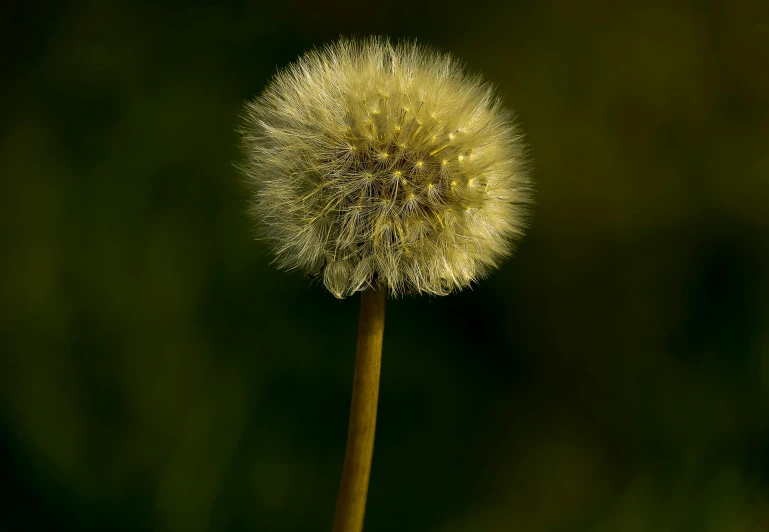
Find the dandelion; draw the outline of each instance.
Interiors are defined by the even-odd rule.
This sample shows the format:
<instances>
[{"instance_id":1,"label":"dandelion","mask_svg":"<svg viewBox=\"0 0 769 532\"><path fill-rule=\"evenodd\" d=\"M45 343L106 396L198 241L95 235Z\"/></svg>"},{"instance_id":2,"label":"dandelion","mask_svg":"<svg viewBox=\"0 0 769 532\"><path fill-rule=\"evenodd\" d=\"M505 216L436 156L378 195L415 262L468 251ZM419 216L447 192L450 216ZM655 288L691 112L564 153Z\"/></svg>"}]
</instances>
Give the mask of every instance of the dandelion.
<instances>
[{"instance_id":1,"label":"dandelion","mask_svg":"<svg viewBox=\"0 0 769 532\"><path fill-rule=\"evenodd\" d=\"M324 285L338 298L379 285L394 295L417 293L444 295L483 277L511 252L511 243L522 234L529 193L521 159L522 141L491 88L476 77L467 76L453 58L410 43L391 45L387 40L342 41L309 53L278 74L261 96L247 105L242 137L247 159L243 169L254 192L253 212L265 236L273 245L280 266L322 276Z\"/></svg>"},{"instance_id":2,"label":"dandelion","mask_svg":"<svg viewBox=\"0 0 769 532\"><path fill-rule=\"evenodd\" d=\"M514 243L523 233L531 191L525 170L521 137L493 90L478 76L467 75L453 57L410 42L392 44L386 39L371 38L363 40L342 40L306 54L277 74L262 94L247 104L241 134L246 160L241 167L254 197L251 210L265 239L271 243L279 266L321 277L326 288L340 300L361 290L362 300L348 443L334 531L361 530L373 444L386 293L447 295L484 277L512 252Z\"/></svg>"}]
</instances>

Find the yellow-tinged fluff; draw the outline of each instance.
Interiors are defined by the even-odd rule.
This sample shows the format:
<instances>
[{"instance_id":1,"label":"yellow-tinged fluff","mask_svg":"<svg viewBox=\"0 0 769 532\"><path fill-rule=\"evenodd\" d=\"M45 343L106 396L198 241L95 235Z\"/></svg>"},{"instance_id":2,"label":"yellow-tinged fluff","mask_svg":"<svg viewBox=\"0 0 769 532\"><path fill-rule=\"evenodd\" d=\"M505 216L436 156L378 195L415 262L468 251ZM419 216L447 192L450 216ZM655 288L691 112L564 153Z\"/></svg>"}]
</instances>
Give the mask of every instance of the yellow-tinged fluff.
<instances>
[{"instance_id":1,"label":"yellow-tinged fluff","mask_svg":"<svg viewBox=\"0 0 769 532\"><path fill-rule=\"evenodd\" d=\"M372 38L365 40L342 40L308 53L278 73L260 96L247 104L241 135L247 159L242 168L253 193L252 212L259 222L266 238L273 243L279 266L322 275L325 286L339 299L376 284L386 286L393 295L408 293L446 294L481 278L511 252L513 241L522 235L530 192L524 169L521 138L492 89L478 77L467 76L453 58L408 41L394 45L385 39Z\"/></svg>"}]
</instances>

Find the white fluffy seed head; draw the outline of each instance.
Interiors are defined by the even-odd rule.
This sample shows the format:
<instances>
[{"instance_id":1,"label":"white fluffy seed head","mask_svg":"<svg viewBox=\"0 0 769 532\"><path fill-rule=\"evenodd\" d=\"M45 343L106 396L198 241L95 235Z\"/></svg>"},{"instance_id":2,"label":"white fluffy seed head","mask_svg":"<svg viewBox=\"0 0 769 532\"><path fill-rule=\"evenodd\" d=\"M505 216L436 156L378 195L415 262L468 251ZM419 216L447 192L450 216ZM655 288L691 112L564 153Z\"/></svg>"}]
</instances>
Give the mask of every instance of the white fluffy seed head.
<instances>
[{"instance_id":1,"label":"white fluffy seed head","mask_svg":"<svg viewBox=\"0 0 769 532\"><path fill-rule=\"evenodd\" d=\"M247 104L241 133L246 162L241 166L253 195L251 210L267 240L273 244L279 266L322 275L325 286L339 299L374 285L387 287L392 295L408 293L448 294L484 276L511 252L514 241L522 235L531 194L525 172L522 140L491 88L478 77L467 76L453 58L408 41L393 45L386 39L371 38L364 40L342 40L308 53L278 73L260 96Z\"/></svg>"}]
</instances>

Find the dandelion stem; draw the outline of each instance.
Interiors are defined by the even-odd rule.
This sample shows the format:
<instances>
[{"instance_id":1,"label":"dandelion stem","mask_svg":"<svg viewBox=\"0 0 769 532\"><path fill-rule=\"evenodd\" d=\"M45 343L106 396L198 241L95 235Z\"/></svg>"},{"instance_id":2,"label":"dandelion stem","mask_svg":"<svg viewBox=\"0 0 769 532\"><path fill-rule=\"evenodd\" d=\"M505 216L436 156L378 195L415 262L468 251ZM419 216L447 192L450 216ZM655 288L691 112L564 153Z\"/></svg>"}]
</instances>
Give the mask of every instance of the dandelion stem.
<instances>
[{"instance_id":1,"label":"dandelion stem","mask_svg":"<svg viewBox=\"0 0 769 532\"><path fill-rule=\"evenodd\" d=\"M362 291L353 386L347 444L333 527L333 532L361 532L363 525L374 443L381 362L381 357L385 311L385 290L380 287Z\"/></svg>"}]
</instances>

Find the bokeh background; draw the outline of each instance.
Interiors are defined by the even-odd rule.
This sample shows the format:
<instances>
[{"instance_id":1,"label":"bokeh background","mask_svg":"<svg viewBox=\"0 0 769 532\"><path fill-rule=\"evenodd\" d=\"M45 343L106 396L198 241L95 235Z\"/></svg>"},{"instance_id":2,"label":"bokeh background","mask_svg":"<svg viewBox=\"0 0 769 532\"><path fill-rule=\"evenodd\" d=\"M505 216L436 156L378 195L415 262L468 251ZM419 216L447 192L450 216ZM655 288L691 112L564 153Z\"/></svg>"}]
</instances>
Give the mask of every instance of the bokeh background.
<instances>
[{"instance_id":1,"label":"bokeh background","mask_svg":"<svg viewBox=\"0 0 769 532\"><path fill-rule=\"evenodd\" d=\"M418 531L632 532L639 531L769 531L769 4L763 0L638 3L587 1L391 3L332 0L321 2L145 2L127 1L7 4L0 19L0 411L0 530L220 532L329 530L343 458L356 333L357 298L340 301L298 274L277 272L243 212L247 200L233 164L239 160L235 128L244 101L260 92L275 71L302 52L344 34L415 38L453 53L496 84L527 135L538 192L530 231L512 260L490 279L459 295L400 299L388 305L379 422L366 525L367 532Z\"/></svg>"}]
</instances>

